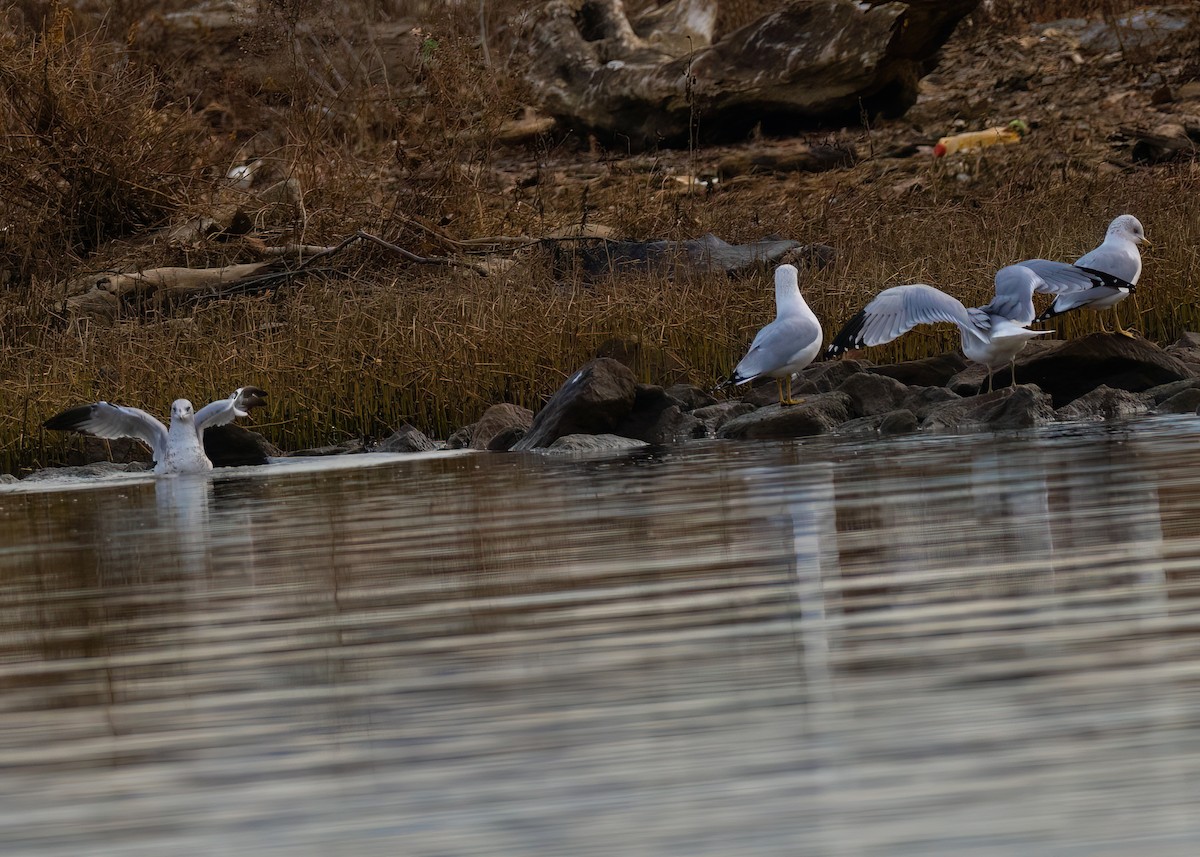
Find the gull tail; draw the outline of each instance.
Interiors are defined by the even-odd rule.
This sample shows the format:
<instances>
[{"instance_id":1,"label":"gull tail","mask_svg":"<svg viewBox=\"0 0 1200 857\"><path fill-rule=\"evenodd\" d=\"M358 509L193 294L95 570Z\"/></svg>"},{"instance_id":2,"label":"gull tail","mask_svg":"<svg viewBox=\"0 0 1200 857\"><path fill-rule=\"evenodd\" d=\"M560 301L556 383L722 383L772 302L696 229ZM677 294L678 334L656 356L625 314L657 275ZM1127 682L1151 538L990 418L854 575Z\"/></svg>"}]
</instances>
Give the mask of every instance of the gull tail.
<instances>
[{"instance_id":1,"label":"gull tail","mask_svg":"<svg viewBox=\"0 0 1200 857\"><path fill-rule=\"evenodd\" d=\"M827 355L832 356L840 355L848 350L862 347L861 333L866 321L866 314L864 310L860 310L857 314L848 321L830 343L826 350Z\"/></svg>"}]
</instances>

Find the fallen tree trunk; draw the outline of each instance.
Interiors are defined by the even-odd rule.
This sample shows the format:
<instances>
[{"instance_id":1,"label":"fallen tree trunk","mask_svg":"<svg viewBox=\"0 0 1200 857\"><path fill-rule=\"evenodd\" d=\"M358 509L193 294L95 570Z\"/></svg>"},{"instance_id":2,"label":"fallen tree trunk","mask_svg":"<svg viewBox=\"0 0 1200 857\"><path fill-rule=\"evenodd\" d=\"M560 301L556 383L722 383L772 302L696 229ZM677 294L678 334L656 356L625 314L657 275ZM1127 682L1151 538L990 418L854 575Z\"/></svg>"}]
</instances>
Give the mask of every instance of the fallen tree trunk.
<instances>
[{"instance_id":1,"label":"fallen tree trunk","mask_svg":"<svg viewBox=\"0 0 1200 857\"><path fill-rule=\"evenodd\" d=\"M526 76L539 95L543 109L565 125L634 148L743 136L760 123L767 131L789 131L824 122L856 121L864 114L900 115L916 100L918 79L931 68L931 60L962 17L974 9L979 0L911 0L907 2L853 2L849 0L796 0L712 44L707 44L716 0L674 0L655 10L656 21L641 28L627 17L622 0L550 0L533 17L526 37L531 63ZM668 38L668 28L682 20L693 22L686 39Z\"/></svg>"}]
</instances>

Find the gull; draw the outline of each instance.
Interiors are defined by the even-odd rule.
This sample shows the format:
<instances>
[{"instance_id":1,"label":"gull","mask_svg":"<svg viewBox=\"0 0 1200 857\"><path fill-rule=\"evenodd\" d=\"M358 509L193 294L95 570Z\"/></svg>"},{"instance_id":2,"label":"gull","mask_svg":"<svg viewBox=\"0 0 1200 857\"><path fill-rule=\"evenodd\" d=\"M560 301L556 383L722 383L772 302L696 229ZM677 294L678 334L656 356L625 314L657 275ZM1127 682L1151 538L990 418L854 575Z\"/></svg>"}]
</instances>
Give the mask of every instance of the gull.
<instances>
[{"instance_id":1,"label":"gull","mask_svg":"<svg viewBox=\"0 0 1200 857\"><path fill-rule=\"evenodd\" d=\"M963 353L969 360L984 365L988 371L987 389L991 392L994 371L1007 363L1015 363L1016 356L1029 339L1054 332L1027 330L1035 315L1032 299L1034 291L1062 294L1073 290L1082 293L1093 288L1112 288L1123 282L1117 278L1063 263L1032 259L1043 274L1023 262L1001 268L995 276L995 297L987 306L968 308L957 299L928 284L901 285L884 290L848 322L833 340L827 351L833 356L848 350L890 342L920 324L947 322L955 324L960 330Z\"/></svg>"},{"instance_id":2,"label":"gull","mask_svg":"<svg viewBox=\"0 0 1200 857\"><path fill-rule=\"evenodd\" d=\"M820 351L823 336L820 323L801 295L798 284L798 270L793 264L783 264L776 269L775 282L776 318L757 333L746 355L737 365L732 375L725 385L740 385L764 376L776 378L780 405L800 404L804 399L794 400L791 395L792 376L810 364Z\"/></svg>"},{"instance_id":3,"label":"gull","mask_svg":"<svg viewBox=\"0 0 1200 857\"><path fill-rule=\"evenodd\" d=\"M1078 267L1108 274L1125 281L1123 287L1107 287L1082 291L1069 291L1056 297L1050 307L1034 320L1040 322L1082 306L1097 310L1113 306L1133 292L1141 273L1142 265L1138 245L1151 243L1145 237L1143 227L1136 217L1127 214L1116 217L1109 225L1104 240L1099 246L1080 257L1074 264ZM1121 326L1119 319L1114 316L1117 333L1127 336L1134 335ZM1042 263L1046 260L1032 260L1023 264ZM1100 330L1107 332L1102 321Z\"/></svg>"},{"instance_id":4,"label":"gull","mask_svg":"<svg viewBox=\"0 0 1200 857\"><path fill-rule=\"evenodd\" d=\"M145 442L152 450L156 464L153 471L157 474L199 473L211 470L214 466L202 447L205 429L230 423L236 418L248 416L249 408L265 405L266 392L256 387L247 386L238 389L228 398L215 401L196 411L187 399L173 401L169 428L152 415L140 409L110 404L104 401L75 407L62 412L45 421L43 427L53 430L81 432L105 439L136 438Z\"/></svg>"}]
</instances>

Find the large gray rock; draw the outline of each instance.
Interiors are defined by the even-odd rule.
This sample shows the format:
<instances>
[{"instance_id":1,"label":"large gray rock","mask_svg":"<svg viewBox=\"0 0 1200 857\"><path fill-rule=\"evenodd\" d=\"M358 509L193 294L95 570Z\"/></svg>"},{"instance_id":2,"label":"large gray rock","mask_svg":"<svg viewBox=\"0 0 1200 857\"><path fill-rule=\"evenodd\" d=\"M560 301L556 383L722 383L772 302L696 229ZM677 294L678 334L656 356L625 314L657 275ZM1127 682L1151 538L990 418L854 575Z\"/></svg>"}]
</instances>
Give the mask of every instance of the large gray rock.
<instances>
[{"instance_id":1,"label":"large gray rock","mask_svg":"<svg viewBox=\"0 0 1200 857\"><path fill-rule=\"evenodd\" d=\"M851 399L851 412L860 416L872 416L886 413L897 409L910 395L910 389L904 384L892 378L868 372L861 372L850 376L837 387L837 391L846 394Z\"/></svg>"},{"instance_id":2,"label":"large gray rock","mask_svg":"<svg viewBox=\"0 0 1200 857\"><path fill-rule=\"evenodd\" d=\"M1162 385L1152 388L1145 393L1152 404L1152 409L1158 413L1196 413L1200 407L1200 378L1193 378Z\"/></svg>"},{"instance_id":3,"label":"large gray rock","mask_svg":"<svg viewBox=\"0 0 1200 857\"><path fill-rule=\"evenodd\" d=\"M453 449L469 448L479 450L489 450L494 439L502 432L512 428L519 428L523 432L528 430L532 423L533 413L528 409L509 403L501 403L489 407L477 421L456 431L447 441L447 447Z\"/></svg>"},{"instance_id":4,"label":"large gray rock","mask_svg":"<svg viewBox=\"0 0 1200 857\"><path fill-rule=\"evenodd\" d=\"M672 397L679 405L681 409L687 412L716 404L718 400L708 392L693 385L681 383L671 385L665 389L666 394Z\"/></svg>"},{"instance_id":5,"label":"large gray rock","mask_svg":"<svg viewBox=\"0 0 1200 857\"><path fill-rule=\"evenodd\" d=\"M821 120L843 123L866 114L900 115L916 101L919 79L931 70L936 53L961 19L975 8L978 0L911 0L907 2L865 3L837 0L789 3L709 45L716 8L715 0L670 0L655 10L655 21L631 22L620 0L550 0L533 13L522 36L530 61L525 75L545 111L570 128L620 142L622 149L687 143L696 137L745 137L754 126L791 130ZM693 22L681 34L679 21Z\"/></svg>"},{"instance_id":6,"label":"large gray rock","mask_svg":"<svg viewBox=\"0 0 1200 857\"><path fill-rule=\"evenodd\" d=\"M695 438L704 437L707 433L703 422L691 414L683 412L678 401L662 388L654 385L639 384L636 389L634 404L630 412L614 429L614 433L621 436L638 439L653 444L667 444Z\"/></svg>"},{"instance_id":7,"label":"large gray rock","mask_svg":"<svg viewBox=\"0 0 1200 857\"><path fill-rule=\"evenodd\" d=\"M215 467L224 467L266 465L269 457L280 457L283 453L260 434L234 424L211 427L204 432L203 441L205 452Z\"/></svg>"},{"instance_id":8,"label":"large gray rock","mask_svg":"<svg viewBox=\"0 0 1200 857\"><path fill-rule=\"evenodd\" d=\"M850 399L845 393L833 392L813 396L802 404L791 406L771 405L728 421L717 432L718 438L745 439L786 438L817 435L832 431L850 418Z\"/></svg>"},{"instance_id":9,"label":"large gray rock","mask_svg":"<svg viewBox=\"0 0 1200 857\"><path fill-rule=\"evenodd\" d=\"M1049 396L1034 385L1023 385L1015 387L1008 387L985 394L944 403L931 409L922 424L922 429L933 430L962 431L984 429L1007 429L1026 428L1052 421L1056 417Z\"/></svg>"},{"instance_id":10,"label":"large gray rock","mask_svg":"<svg viewBox=\"0 0 1200 857\"><path fill-rule=\"evenodd\" d=\"M961 400L960 396L947 388L938 386L922 387L910 387L910 395L902 402L902 407L912 412L919 421L923 421L928 415L931 410L947 402Z\"/></svg>"},{"instance_id":11,"label":"large gray rock","mask_svg":"<svg viewBox=\"0 0 1200 857\"><path fill-rule=\"evenodd\" d=\"M1021 353L1016 362L1016 379L1019 384L1034 384L1052 396L1055 407L1061 407L1101 385L1133 392L1141 392L1162 384L1193 377L1193 371L1177 358L1145 339L1111 334L1095 333L1045 349L1027 348L1030 354ZM950 388L961 394L968 394L978 385L963 374L951 381ZM997 386L1008 385L1008 368L996 373L995 382Z\"/></svg>"},{"instance_id":12,"label":"large gray rock","mask_svg":"<svg viewBox=\"0 0 1200 857\"><path fill-rule=\"evenodd\" d=\"M691 415L701 420L706 429L708 434L715 435L723 425L732 419L755 411L756 407L752 404L739 400L730 400L694 410Z\"/></svg>"},{"instance_id":13,"label":"large gray rock","mask_svg":"<svg viewBox=\"0 0 1200 857\"><path fill-rule=\"evenodd\" d=\"M420 430L409 424L404 424L393 434L376 445L371 451L375 452L404 453L433 451L437 449L437 445Z\"/></svg>"},{"instance_id":14,"label":"large gray rock","mask_svg":"<svg viewBox=\"0 0 1200 857\"><path fill-rule=\"evenodd\" d=\"M936 356L894 364L869 367L866 371L892 378L910 386L944 387L953 377L967 368L967 360L959 352L947 352Z\"/></svg>"},{"instance_id":15,"label":"large gray rock","mask_svg":"<svg viewBox=\"0 0 1200 857\"><path fill-rule=\"evenodd\" d=\"M1157 404L1154 410L1158 413L1195 413L1200 412L1200 389L1190 388L1178 393Z\"/></svg>"},{"instance_id":16,"label":"large gray rock","mask_svg":"<svg viewBox=\"0 0 1200 857\"><path fill-rule=\"evenodd\" d=\"M1177 341L1164 349L1167 353L1184 363L1191 371L1193 375L1200 376L1200 333L1194 332L1184 332Z\"/></svg>"},{"instance_id":17,"label":"large gray rock","mask_svg":"<svg viewBox=\"0 0 1200 857\"><path fill-rule=\"evenodd\" d=\"M536 416L529 430L512 448L518 451L550 446L557 438L572 434L608 434L630 413L635 400L637 381L632 371L618 361L608 358L598 358L586 364L570 377Z\"/></svg>"},{"instance_id":18,"label":"large gray rock","mask_svg":"<svg viewBox=\"0 0 1200 857\"><path fill-rule=\"evenodd\" d=\"M1151 398L1146 394L1137 394L1101 385L1057 410L1059 420L1072 421L1105 420L1134 416L1149 413Z\"/></svg>"},{"instance_id":19,"label":"large gray rock","mask_svg":"<svg viewBox=\"0 0 1200 857\"><path fill-rule=\"evenodd\" d=\"M812 364L804 369L793 383L793 396L834 391L851 376L867 370L869 364L858 360L843 359L839 360L828 360Z\"/></svg>"}]
</instances>

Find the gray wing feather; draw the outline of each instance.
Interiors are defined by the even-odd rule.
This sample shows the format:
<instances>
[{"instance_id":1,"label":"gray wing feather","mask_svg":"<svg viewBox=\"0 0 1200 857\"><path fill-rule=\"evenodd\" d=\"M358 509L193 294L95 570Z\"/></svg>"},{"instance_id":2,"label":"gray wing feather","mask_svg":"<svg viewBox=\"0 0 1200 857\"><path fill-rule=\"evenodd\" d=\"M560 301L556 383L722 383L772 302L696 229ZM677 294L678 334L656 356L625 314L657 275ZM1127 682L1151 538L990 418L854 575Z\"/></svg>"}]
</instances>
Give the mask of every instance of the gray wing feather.
<instances>
[{"instance_id":1,"label":"gray wing feather","mask_svg":"<svg viewBox=\"0 0 1200 857\"><path fill-rule=\"evenodd\" d=\"M894 287L884 290L863 309L864 321L859 340L868 346L890 342L919 324L945 322L954 323L964 332L981 339L987 339L973 324L966 308L959 300L933 287L923 284L914 284Z\"/></svg>"},{"instance_id":2,"label":"gray wing feather","mask_svg":"<svg viewBox=\"0 0 1200 857\"><path fill-rule=\"evenodd\" d=\"M805 317L787 317L776 319L759 331L746 355L735 368L733 376L737 384L792 363L800 353L822 337L822 331L819 325Z\"/></svg>"},{"instance_id":3,"label":"gray wing feather","mask_svg":"<svg viewBox=\"0 0 1200 857\"><path fill-rule=\"evenodd\" d=\"M1007 266L999 270L995 276L995 297L987 306L980 308L984 313L1001 316L1023 326L1030 324L1036 315L1032 300L1033 292L1043 280L1035 271L1023 264Z\"/></svg>"},{"instance_id":4,"label":"gray wing feather","mask_svg":"<svg viewBox=\"0 0 1200 857\"><path fill-rule=\"evenodd\" d=\"M160 421L150 414L140 409L115 405L103 401L68 410L46 421L46 427L56 430L70 430L90 434L104 439L136 438L146 442L152 450L156 460L163 460L167 444L167 429Z\"/></svg>"},{"instance_id":5,"label":"gray wing feather","mask_svg":"<svg viewBox=\"0 0 1200 857\"><path fill-rule=\"evenodd\" d=\"M259 388L251 387L244 387L237 390L227 398L210 403L195 413L194 419L197 433L201 434L208 428L227 424L240 417L246 417L250 408L263 405L267 394Z\"/></svg>"},{"instance_id":6,"label":"gray wing feather","mask_svg":"<svg viewBox=\"0 0 1200 857\"><path fill-rule=\"evenodd\" d=\"M1064 294L1087 290L1096 286L1099 282L1095 276L1074 265L1042 259L1030 259L1004 269L1001 272L1014 268L1025 268L1037 275L1038 280L1033 287L1035 292L1052 294ZM999 292L1000 286L998 272L997 277L997 288Z\"/></svg>"}]
</instances>

